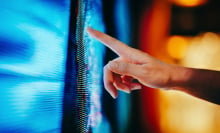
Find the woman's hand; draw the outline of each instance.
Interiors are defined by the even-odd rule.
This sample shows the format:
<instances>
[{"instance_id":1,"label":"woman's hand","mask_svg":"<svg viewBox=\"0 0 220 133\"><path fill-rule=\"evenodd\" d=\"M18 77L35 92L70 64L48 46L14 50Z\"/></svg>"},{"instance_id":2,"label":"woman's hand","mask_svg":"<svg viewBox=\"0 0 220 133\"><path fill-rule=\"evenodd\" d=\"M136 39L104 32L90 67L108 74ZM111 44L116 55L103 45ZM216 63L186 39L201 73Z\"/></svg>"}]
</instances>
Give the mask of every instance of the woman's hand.
<instances>
[{"instance_id":1,"label":"woman's hand","mask_svg":"<svg viewBox=\"0 0 220 133\"><path fill-rule=\"evenodd\" d=\"M107 91L111 94L113 98L116 98L118 94L118 89L128 93L133 90L141 89L141 84L149 87L176 90L178 90L213 103L220 104L220 71L209 70L205 69L200 69L190 68L174 65L166 64L139 50L129 47L125 44L105 34L95 30L91 28L86 29L90 35L98 40L103 43L112 50L120 56L109 63L104 67L104 84ZM139 81L140 82L133 82L133 78Z\"/></svg>"},{"instance_id":2,"label":"woman's hand","mask_svg":"<svg viewBox=\"0 0 220 133\"><path fill-rule=\"evenodd\" d=\"M164 88L168 87L168 85L170 77L170 69L171 71L170 65L166 64L139 50L132 48L121 42L105 34L91 28L87 28L87 31L90 35L104 44L112 50L117 54L119 55L119 57L108 63L104 68L104 83L106 90L110 93L113 98L116 98L118 94L117 90L120 90L129 93L133 90L141 89L141 84L149 87L158 88ZM134 79L138 80L140 82L133 82Z\"/></svg>"}]
</instances>

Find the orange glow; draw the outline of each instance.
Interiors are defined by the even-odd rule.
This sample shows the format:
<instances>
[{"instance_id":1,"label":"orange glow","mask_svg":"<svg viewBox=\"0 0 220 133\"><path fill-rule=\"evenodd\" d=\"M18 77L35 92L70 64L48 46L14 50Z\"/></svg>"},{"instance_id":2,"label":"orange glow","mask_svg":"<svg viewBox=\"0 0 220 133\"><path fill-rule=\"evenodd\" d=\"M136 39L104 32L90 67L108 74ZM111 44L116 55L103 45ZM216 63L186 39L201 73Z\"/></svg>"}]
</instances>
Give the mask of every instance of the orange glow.
<instances>
[{"instance_id":1,"label":"orange glow","mask_svg":"<svg viewBox=\"0 0 220 133\"><path fill-rule=\"evenodd\" d=\"M209 69L220 70L220 61L219 63L220 55L220 35L213 33L209 32L200 35L191 40L191 42L185 54L185 56L182 61L182 64L189 67L200 68L205 68Z\"/></svg>"},{"instance_id":2,"label":"orange glow","mask_svg":"<svg viewBox=\"0 0 220 133\"><path fill-rule=\"evenodd\" d=\"M169 38L167 44L167 50L170 56L176 59L182 59L184 57L188 43L188 42L184 37L178 36L173 36Z\"/></svg>"},{"instance_id":3,"label":"orange glow","mask_svg":"<svg viewBox=\"0 0 220 133\"><path fill-rule=\"evenodd\" d=\"M160 102L159 106L160 114L160 127L161 133L220 133L220 106L202 100L189 95L182 92L176 91L161 91L159 96ZM220 71L220 61L219 63L220 55L220 34L208 32L209 33L204 33L197 36L192 37L180 36L172 36L168 39L167 48L170 47L171 51L175 51L177 42L180 42L184 40L184 38L187 43L187 48L184 53L184 57L179 60L179 65L196 68L211 69Z\"/></svg>"},{"instance_id":4,"label":"orange glow","mask_svg":"<svg viewBox=\"0 0 220 133\"><path fill-rule=\"evenodd\" d=\"M191 7L199 6L204 4L208 1L206 0L171 0L173 3L180 6Z\"/></svg>"},{"instance_id":5,"label":"orange glow","mask_svg":"<svg viewBox=\"0 0 220 133\"><path fill-rule=\"evenodd\" d=\"M164 133L218 133L220 130L219 125L220 125L219 121L220 115L219 117L220 110L219 106L214 104L208 103L188 95L180 92L171 91L169 92L161 92L161 97L162 101L161 106L161 118L160 116L161 131Z\"/></svg>"},{"instance_id":6,"label":"orange glow","mask_svg":"<svg viewBox=\"0 0 220 133\"><path fill-rule=\"evenodd\" d=\"M163 53L166 53L164 42L164 41L169 33L170 18L171 12L170 3L166 0L154 0L151 6L145 7L146 11L142 14L141 21L139 25L140 27L139 49L148 53L158 58L160 58L158 56ZM141 104L140 107L140 120L142 121L141 125L142 129L143 132L160 133L159 116L159 110L158 108L160 101L158 97L158 90L154 89L151 89L143 86L143 88L140 97Z\"/></svg>"}]
</instances>

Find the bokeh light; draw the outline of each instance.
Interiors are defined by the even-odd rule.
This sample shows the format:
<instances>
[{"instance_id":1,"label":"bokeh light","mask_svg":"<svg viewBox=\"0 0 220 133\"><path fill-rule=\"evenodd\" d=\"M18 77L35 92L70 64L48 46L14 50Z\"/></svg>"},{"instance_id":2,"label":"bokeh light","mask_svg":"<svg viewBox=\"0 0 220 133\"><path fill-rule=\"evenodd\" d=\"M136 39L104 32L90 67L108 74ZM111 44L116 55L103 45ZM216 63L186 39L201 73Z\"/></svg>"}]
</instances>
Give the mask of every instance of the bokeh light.
<instances>
[{"instance_id":1,"label":"bokeh light","mask_svg":"<svg viewBox=\"0 0 220 133\"><path fill-rule=\"evenodd\" d=\"M167 49L168 53L172 58L177 59L182 59L184 57L188 43L187 39L181 36L172 36L168 38L167 45Z\"/></svg>"},{"instance_id":2,"label":"bokeh light","mask_svg":"<svg viewBox=\"0 0 220 133\"><path fill-rule=\"evenodd\" d=\"M206 2L207 4L207 0L172 0L170 1L177 5L187 7L192 7L204 5Z\"/></svg>"}]
</instances>

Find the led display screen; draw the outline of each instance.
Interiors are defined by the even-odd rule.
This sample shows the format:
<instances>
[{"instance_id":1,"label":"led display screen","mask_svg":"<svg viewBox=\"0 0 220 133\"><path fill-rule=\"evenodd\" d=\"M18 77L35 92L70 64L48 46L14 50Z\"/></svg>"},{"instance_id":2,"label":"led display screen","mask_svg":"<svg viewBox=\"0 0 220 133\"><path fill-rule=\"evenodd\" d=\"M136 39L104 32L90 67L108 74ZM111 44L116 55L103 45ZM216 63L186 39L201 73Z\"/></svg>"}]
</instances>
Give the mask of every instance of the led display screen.
<instances>
[{"instance_id":1,"label":"led display screen","mask_svg":"<svg viewBox=\"0 0 220 133\"><path fill-rule=\"evenodd\" d=\"M64 82L65 69L67 45L69 21L69 8L70 0L59 1L61 0L22 0L18 1L12 0L0 1L0 14L1 18L0 25L0 94L1 98L0 103L0 132L4 133L17 132L27 133L36 132L60 132L62 117L62 105Z\"/></svg>"},{"instance_id":2,"label":"led display screen","mask_svg":"<svg viewBox=\"0 0 220 133\"><path fill-rule=\"evenodd\" d=\"M112 132L111 124L103 111L103 92L102 73L105 55L105 46L93 39L85 32L88 26L103 32L105 32L106 27L103 18L103 1L99 0L21 0L17 1L13 0L3 1L0 1L0 15L1 19L0 24L0 133L39 133L82 132L92 132L96 133L105 132L105 133ZM126 14L127 7L122 4L127 2L122 0L115 3L117 4L115 11L120 14L115 13L117 26L117 30L119 38L126 42L129 42L129 37L119 31L124 31L129 32L128 28L129 24L119 26L126 21L129 17L120 18L121 15ZM115 108L119 108L121 112L113 114L117 117L120 126L125 129L129 111L124 109L130 107L129 102L129 96L120 93L120 97Z\"/></svg>"}]
</instances>

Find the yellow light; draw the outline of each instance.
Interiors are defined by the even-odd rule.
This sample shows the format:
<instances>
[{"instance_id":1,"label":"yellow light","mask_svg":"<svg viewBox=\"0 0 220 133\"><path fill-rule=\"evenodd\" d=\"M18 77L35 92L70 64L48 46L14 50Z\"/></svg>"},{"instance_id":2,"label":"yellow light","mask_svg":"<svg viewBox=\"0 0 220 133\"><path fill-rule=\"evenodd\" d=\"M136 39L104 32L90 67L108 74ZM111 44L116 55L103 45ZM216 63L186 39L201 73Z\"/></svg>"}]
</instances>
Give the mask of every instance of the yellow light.
<instances>
[{"instance_id":1,"label":"yellow light","mask_svg":"<svg viewBox=\"0 0 220 133\"><path fill-rule=\"evenodd\" d=\"M172 36L168 39L167 44L167 48L168 54L172 57L176 59L182 59L184 57L188 43L188 42L184 37L180 36Z\"/></svg>"},{"instance_id":2,"label":"yellow light","mask_svg":"<svg viewBox=\"0 0 220 133\"><path fill-rule=\"evenodd\" d=\"M199 6L204 4L208 1L206 0L170 0L175 4L181 6L192 7Z\"/></svg>"}]
</instances>

